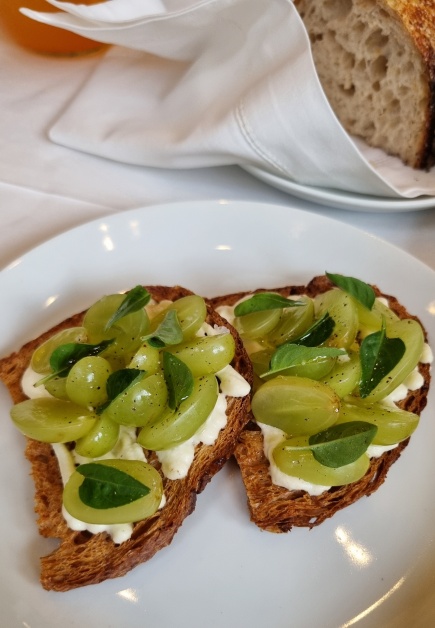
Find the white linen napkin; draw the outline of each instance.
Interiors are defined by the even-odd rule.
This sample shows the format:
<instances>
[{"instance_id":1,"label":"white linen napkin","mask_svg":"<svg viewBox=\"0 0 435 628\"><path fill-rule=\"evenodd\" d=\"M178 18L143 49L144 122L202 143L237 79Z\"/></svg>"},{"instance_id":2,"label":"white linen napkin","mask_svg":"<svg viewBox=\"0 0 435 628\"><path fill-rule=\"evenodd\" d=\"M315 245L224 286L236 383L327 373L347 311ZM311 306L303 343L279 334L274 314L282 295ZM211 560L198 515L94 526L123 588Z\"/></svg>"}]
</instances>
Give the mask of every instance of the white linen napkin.
<instances>
[{"instance_id":1,"label":"white linen napkin","mask_svg":"<svg viewBox=\"0 0 435 628\"><path fill-rule=\"evenodd\" d=\"M370 195L411 198L424 194L435 195L435 171L421 172L404 166L400 161L349 137L336 118L322 90L313 64L308 37L302 21L290 0L112 0L91 6L48 0L53 6L63 9L63 13L44 13L21 9L30 17L115 46L108 51L85 86L56 120L49 133L53 142L118 161L139 165L170 168L193 168L234 164L260 168L305 185L334 188Z\"/></svg>"}]
</instances>

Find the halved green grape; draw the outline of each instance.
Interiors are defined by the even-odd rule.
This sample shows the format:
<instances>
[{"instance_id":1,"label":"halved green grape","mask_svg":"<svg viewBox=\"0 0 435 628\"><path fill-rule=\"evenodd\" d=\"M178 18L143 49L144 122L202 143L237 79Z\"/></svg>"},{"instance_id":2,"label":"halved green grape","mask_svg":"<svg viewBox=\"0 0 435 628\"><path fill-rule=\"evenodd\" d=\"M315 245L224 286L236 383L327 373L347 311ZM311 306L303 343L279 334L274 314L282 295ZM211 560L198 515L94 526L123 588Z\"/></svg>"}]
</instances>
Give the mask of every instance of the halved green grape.
<instances>
[{"instance_id":1,"label":"halved green grape","mask_svg":"<svg viewBox=\"0 0 435 628\"><path fill-rule=\"evenodd\" d=\"M58 399L65 400L70 400L66 391L66 377L54 377L54 378L47 380L43 386L49 394Z\"/></svg>"},{"instance_id":2,"label":"halved green grape","mask_svg":"<svg viewBox=\"0 0 435 628\"><path fill-rule=\"evenodd\" d=\"M106 383L108 378L112 371L110 363L104 358L100 356L88 356L78 361L71 369L66 379L66 392L70 400L80 405L96 407L103 404L107 400Z\"/></svg>"},{"instance_id":3,"label":"halved green grape","mask_svg":"<svg viewBox=\"0 0 435 628\"><path fill-rule=\"evenodd\" d=\"M379 401L387 396L404 381L417 365L421 356L424 345L424 338L423 331L419 323L412 319L404 319L390 324L387 328L387 336L390 338L401 338L405 345L405 353L399 362L381 381L367 397L365 398L367 402L374 402Z\"/></svg>"},{"instance_id":4,"label":"halved green grape","mask_svg":"<svg viewBox=\"0 0 435 628\"><path fill-rule=\"evenodd\" d=\"M114 341L102 354L114 367L121 368L130 361L136 351L142 343L141 337L147 333L149 328L149 320L146 311L142 309L124 316L108 329L105 327L126 296L122 294L111 294L103 297L88 309L85 315L83 324L88 334L88 340L91 344L98 343L104 340L114 339Z\"/></svg>"},{"instance_id":5,"label":"halved green grape","mask_svg":"<svg viewBox=\"0 0 435 628\"><path fill-rule=\"evenodd\" d=\"M324 384L307 378L291 376L278 376L264 384L255 393L252 400L252 411L256 421L281 429L289 436L311 435L328 428L336 421L340 404L340 399L333 390Z\"/></svg>"},{"instance_id":6,"label":"halved green grape","mask_svg":"<svg viewBox=\"0 0 435 628\"><path fill-rule=\"evenodd\" d=\"M172 448L191 438L206 420L215 406L218 396L218 384L215 375L207 375L199 378L195 378L193 390L189 397L179 405L178 409L174 411L167 409L163 415L148 423L140 432L137 440L144 448L157 451Z\"/></svg>"},{"instance_id":7,"label":"halved green grape","mask_svg":"<svg viewBox=\"0 0 435 628\"><path fill-rule=\"evenodd\" d=\"M83 503L79 495L79 488L85 479L77 470L72 474L65 487L63 495L63 503L68 513L81 521L92 524L110 525L141 521L153 515L157 510L161 502L163 491L162 478L156 469L149 464L141 461L111 459L99 461L98 463L116 468L128 474L149 488L150 492L145 496L130 503L122 506L100 509L89 506Z\"/></svg>"},{"instance_id":8,"label":"halved green grape","mask_svg":"<svg viewBox=\"0 0 435 628\"><path fill-rule=\"evenodd\" d=\"M359 331L362 338L369 334L380 330L382 326L382 321L385 320L387 327L392 323L397 322L399 318L391 309L380 300L376 299L374 303L373 308L369 310L356 301L355 301L358 313L359 325Z\"/></svg>"},{"instance_id":9,"label":"halved green grape","mask_svg":"<svg viewBox=\"0 0 435 628\"><path fill-rule=\"evenodd\" d=\"M194 377L215 373L229 364L233 358L235 353L235 342L231 333L224 333L218 335L199 337L175 346L170 346L165 349L174 355L188 366Z\"/></svg>"},{"instance_id":10,"label":"halved green grape","mask_svg":"<svg viewBox=\"0 0 435 628\"><path fill-rule=\"evenodd\" d=\"M311 360L307 360L289 367L284 370L263 377L263 381L267 381L278 375L289 375L309 378L315 380L319 380L325 377L331 370L334 366L336 358L334 357L321 356ZM270 360L273 354L273 350L264 350L255 353L250 356L255 373L260 376L267 372L269 369Z\"/></svg>"},{"instance_id":11,"label":"halved green grape","mask_svg":"<svg viewBox=\"0 0 435 628\"><path fill-rule=\"evenodd\" d=\"M282 309L274 309L251 313L234 319L234 326L244 339L255 339L263 337L270 333L280 321L282 314Z\"/></svg>"},{"instance_id":12,"label":"halved green grape","mask_svg":"<svg viewBox=\"0 0 435 628\"><path fill-rule=\"evenodd\" d=\"M325 345L348 349L355 341L358 329L358 314L354 299L351 296L339 289L332 289L324 293L317 295L314 300L315 312L318 318L328 312L335 322L335 326L331 336L326 342Z\"/></svg>"},{"instance_id":13,"label":"halved green grape","mask_svg":"<svg viewBox=\"0 0 435 628\"><path fill-rule=\"evenodd\" d=\"M151 320L151 331L156 329L162 321L169 310L174 310L177 314L178 320L185 340L193 337L199 330L205 321L207 314L207 310L205 302L203 298L197 295L188 295L177 300L172 303Z\"/></svg>"},{"instance_id":14,"label":"halved green grape","mask_svg":"<svg viewBox=\"0 0 435 628\"><path fill-rule=\"evenodd\" d=\"M313 484L328 486L339 486L346 485L359 480L364 476L368 469L370 464L370 460L367 454L364 454L354 462L337 468L328 467L321 464L314 458L311 449L299 449L308 447L308 437L299 437L286 440L275 447L272 454L273 459L278 468L285 474L302 479ZM286 447L296 447L297 449L286 449Z\"/></svg>"},{"instance_id":15,"label":"halved green grape","mask_svg":"<svg viewBox=\"0 0 435 628\"><path fill-rule=\"evenodd\" d=\"M272 345L277 346L294 339L303 334L314 322L314 302L309 296L305 296L298 297L298 301L302 302L303 305L287 309L283 312L280 320L278 324L269 334L267 339Z\"/></svg>"},{"instance_id":16,"label":"halved green grape","mask_svg":"<svg viewBox=\"0 0 435 628\"><path fill-rule=\"evenodd\" d=\"M340 398L342 398L352 393L358 385L361 377L361 369L359 353L355 352L348 352L348 359L344 360L338 359L333 368L321 381L332 388Z\"/></svg>"},{"instance_id":17,"label":"halved green grape","mask_svg":"<svg viewBox=\"0 0 435 628\"><path fill-rule=\"evenodd\" d=\"M77 440L75 448L76 452L81 456L89 458L98 458L106 454L113 449L119 439L120 426L105 415L101 415L97 420L93 426L87 434L81 438Z\"/></svg>"},{"instance_id":18,"label":"halved green grape","mask_svg":"<svg viewBox=\"0 0 435 628\"><path fill-rule=\"evenodd\" d=\"M50 357L54 350L62 344L87 342L87 334L84 327L73 327L61 331L48 339L35 350L32 356L30 366L36 372L42 374L46 374L51 372L50 361Z\"/></svg>"},{"instance_id":19,"label":"halved green grape","mask_svg":"<svg viewBox=\"0 0 435 628\"><path fill-rule=\"evenodd\" d=\"M364 421L376 425L378 430L372 444L377 445L390 445L398 443L407 438L414 432L418 425L419 421L419 416L396 407L383 405L380 403L366 403L360 400L352 398L348 398L341 406L337 423L342 423L352 421Z\"/></svg>"},{"instance_id":20,"label":"halved green grape","mask_svg":"<svg viewBox=\"0 0 435 628\"><path fill-rule=\"evenodd\" d=\"M149 376L145 375L142 379L129 386L111 402L102 414L119 424L130 426L144 426L149 422L159 418L166 409L168 396L168 392L164 377L162 373L156 373Z\"/></svg>"},{"instance_id":21,"label":"halved green grape","mask_svg":"<svg viewBox=\"0 0 435 628\"><path fill-rule=\"evenodd\" d=\"M29 437L42 442L61 443L73 441L85 435L92 427L96 420L96 415L88 409L71 402L50 398L36 398L20 402L11 408L11 418L18 429L24 434Z\"/></svg>"},{"instance_id":22,"label":"halved green grape","mask_svg":"<svg viewBox=\"0 0 435 628\"><path fill-rule=\"evenodd\" d=\"M136 352L128 366L128 368L133 368L143 370L149 375L153 374L162 369L161 361L161 357L159 349L148 344L144 343Z\"/></svg>"}]
</instances>

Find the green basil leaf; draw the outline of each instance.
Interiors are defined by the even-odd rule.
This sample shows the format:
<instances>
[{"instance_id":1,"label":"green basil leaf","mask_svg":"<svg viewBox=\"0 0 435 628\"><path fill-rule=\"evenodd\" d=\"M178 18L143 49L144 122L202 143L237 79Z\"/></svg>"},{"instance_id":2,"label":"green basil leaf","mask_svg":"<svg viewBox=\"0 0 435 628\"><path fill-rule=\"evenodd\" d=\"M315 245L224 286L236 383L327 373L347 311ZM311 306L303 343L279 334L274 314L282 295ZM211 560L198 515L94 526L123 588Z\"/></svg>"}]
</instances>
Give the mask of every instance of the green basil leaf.
<instances>
[{"instance_id":1,"label":"green basil leaf","mask_svg":"<svg viewBox=\"0 0 435 628\"><path fill-rule=\"evenodd\" d=\"M368 309L371 310L375 301L375 293L372 287L366 283L358 279L338 274L334 274L326 272L326 276L338 287L352 296L360 303Z\"/></svg>"},{"instance_id":2,"label":"green basil leaf","mask_svg":"<svg viewBox=\"0 0 435 628\"><path fill-rule=\"evenodd\" d=\"M346 355L346 350L330 347L307 347L289 342L278 347L272 355L270 362L269 370L260 376L263 377L282 371L290 367L307 363L315 360L319 358L330 357L336 357L340 355Z\"/></svg>"},{"instance_id":3,"label":"green basil leaf","mask_svg":"<svg viewBox=\"0 0 435 628\"><path fill-rule=\"evenodd\" d=\"M174 355L166 351L163 351L163 371L168 390L168 404L171 410L175 410L179 407L180 403L189 397L193 390L194 380L192 373L186 364Z\"/></svg>"},{"instance_id":4,"label":"green basil leaf","mask_svg":"<svg viewBox=\"0 0 435 628\"><path fill-rule=\"evenodd\" d=\"M375 436L378 428L374 425L370 423L362 421L353 421L333 426L321 432L309 437L309 445L315 459L322 465L332 468L336 468L350 464L358 459L365 452Z\"/></svg>"},{"instance_id":5,"label":"green basil leaf","mask_svg":"<svg viewBox=\"0 0 435 628\"><path fill-rule=\"evenodd\" d=\"M76 470L85 478L79 489L79 497L85 505L98 509L104 509L122 506L137 500L149 494L150 488L128 474L114 467L102 464L93 463L79 465Z\"/></svg>"},{"instance_id":6,"label":"green basil leaf","mask_svg":"<svg viewBox=\"0 0 435 628\"><path fill-rule=\"evenodd\" d=\"M379 383L398 363L405 353L406 348L404 342L399 338L389 338L386 336L385 321L383 321L382 329L365 337L361 343L360 352L361 374L360 387L360 396L363 398L367 397L370 393Z\"/></svg>"},{"instance_id":7,"label":"green basil leaf","mask_svg":"<svg viewBox=\"0 0 435 628\"><path fill-rule=\"evenodd\" d=\"M139 369L129 368L124 368L110 374L106 383L106 389L108 400L94 411L99 415L104 411L117 396L123 393L126 389L144 376L145 371Z\"/></svg>"},{"instance_id":8,"label":"green basil leaf","mask_svg":"<svg viewBox=\"0 0 435 628\"><path fill-rule=\"evenodd\" d=\"M166 314L163 320L154 332L146 336L142 337L142 341L147 341L149 345L157 348L161 348L170 345L174 345L182 342L183 338L182 330L178 318L176 310L169 310Z\"/></svg>"},{"instance_id":9,"label":"green basil leaf","mask_svg":"<svg viewBox=\"0 0 435 628\"><path fill-rule=\"evenodd\" d=\"M335 322L328 312L327 312L307 330L303 334L297 338L292 340L292 343L302 345L309 347L315 347L320 345L330 337L335 326Z\"/></svg>"},{"instance_id":10,"label":"green basil leaf","mask_svg":"<svg viewBox=\"0 0 435 628\"><path fill-rule=\"evenodd\" d=\"M105 326L105 331L109 330L118 320L131 313L138 311L146 306L152 297L147 290L141 285L137 285L136 287L127 292L125 297L118 308L107 322Z\"/></svg>"},{"instance_id":11,"label":"green basil leaf","mask_svg":"<svg viewBox=\"0 0 435 628\"><path fill-rule=\"evenodd\" d=\"M42 378L35 383L35 387L43 384L57 377L66 377L74 365L81 359L85 357L98 355L114 342L113 338L97 344L75 343L66 343L59 346L52 353L49 360L52 373Z\"/></svg>"},{"instance_id":12,"label":"green basil leaf","mask_svg":"<svg viewBox=\"0 0 435 628\"><path fill-rule=\"evenodd\" d=\"M235 307L234 312L235 316L243 316L251 313L275 309L280 309L299 306L304 304L302 302L289 299L273 292L262 292L253 295L253 296L240 303Z\"/></svg>"}]
</instances>

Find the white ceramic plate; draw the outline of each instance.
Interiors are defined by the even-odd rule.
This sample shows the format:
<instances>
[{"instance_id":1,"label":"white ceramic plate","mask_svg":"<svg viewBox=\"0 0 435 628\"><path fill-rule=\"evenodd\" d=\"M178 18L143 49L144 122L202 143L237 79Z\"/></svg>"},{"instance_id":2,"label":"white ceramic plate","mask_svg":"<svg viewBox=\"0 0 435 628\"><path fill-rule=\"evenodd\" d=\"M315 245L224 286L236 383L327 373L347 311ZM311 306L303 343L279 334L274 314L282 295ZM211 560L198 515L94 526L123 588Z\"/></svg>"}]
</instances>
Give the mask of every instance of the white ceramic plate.
<instances>
[{"instance_id":1,"label":"white ceramic plate","mask_svg":"<svg viewBox=\"0 0 435 628\"><path fill-rule=\"evenodd\" d=\"M415 211L431 208L435 208L435 197L424 196L412 199L402 198L389 198L363 195L344 191L303 185L256 167L247 166L243 168L258 179L280 190L302 199L318 203L329 207L354 211L377 212L377 213L392 212Z\"/></svg>"},{"instance_id":2,"label":"white ceramic plate","mask_svg":"<svg viewBox=\"0 0 435 628\"><path fill-rule=\"evenodd\" d=\"M159 628L257 628L381 626L427 628L435 618L435 502L433 495L435 427L433 395L407 450L391 470L387 481L371 498L365 498L313 530L297 529L288 534L275 535L260 531L249 520L244 492L237 469L230 462L199 497L196 510L185 522L170 546L122 578L65 593L46 592L40 587L38 557L54 546L37 535L32 502L33 488L23 456L23 439L8 420L9 398L3 387L0 391L2 422L0 441L1 509L0 624L8 628L113 628L155 626ZM33 250L0 273L0 292L4 297L0 314L0 356L5 354L58 321L88 305L104 293L126 289L138 283L183 284L207 296L239 290L304 282L325 270L355 275L396 295L421 318L435 339L435 273L408 255L374 237L324 217L286 207L248 203L193 202L140 209L97 220L66 233Z\"/></svg>"}]
</instances>

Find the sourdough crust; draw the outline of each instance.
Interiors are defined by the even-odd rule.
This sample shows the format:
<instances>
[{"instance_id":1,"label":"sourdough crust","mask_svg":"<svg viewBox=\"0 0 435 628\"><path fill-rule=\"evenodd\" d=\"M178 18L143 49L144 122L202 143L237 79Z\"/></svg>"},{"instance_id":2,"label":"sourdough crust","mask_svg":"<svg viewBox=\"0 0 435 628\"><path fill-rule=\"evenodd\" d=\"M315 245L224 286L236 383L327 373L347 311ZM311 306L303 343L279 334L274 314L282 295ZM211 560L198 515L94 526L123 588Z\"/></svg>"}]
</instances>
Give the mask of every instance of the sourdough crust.
<instances>
[{"instance_id":1,"label":"sourdough crust","mask_svg":"<svg viewBox=\"0 0 435 628\"><path fill-rule=\"evenodd\" d=\"M249 395L244 398L228 398L227 408L228 422L213 446L198 445L195 451L195 457L186 478L173 481L163 478L166 506L145 521L135 523L132 538L117 546L108 534L101 533L93 535L88 532L76 532L69 529L61 513L63 487L56 457L50 444L43 443L27 438L25 454L31 464L31 473L35 486L35 508L39 530L42 536L60 539L59 547L49 555L41 558L41 584L47 590L64 591L122 576L136 566L150 559L159 550L170 544L175 534L185 519L195 508L197 496L232 454L241 431L249 417ZM0 377L8 388L15 403L25 399L20 384L22 375L29 363L32 353L39 344L54 333L71 326L80 325L84 312L70 318L23 346L19 351L0 361ZM237 332L208 305L207 323L229 328L236 342L236 355L232 365L252 385L252 367ZM193 293L181 287L146 286L156 303L166 299L174 300ZM154 453L145 451L148 461L160 470L160 465Z\"/></svg>"},{"instance_id":2,"label":"sourdough crust","mask_svg":"<svg viewBox=\"0 0 435 628\"><path fill-rule=\"evenodd\" d=\"M428 169L434 164L435 156L435 0L379 0L362 0L358 2L352 0L351 5L358 4L369 15L375 6L380 9L381 20L385 19L385 24L390 20L393 27L401 30L403 37L403 46L415 50L420 57L426 84L427 95L424 110L420 112L423 119L419 134L414 137L415 144L414 155L405 159L403 155L390 149L386 151L398 156L411 167L421 169ZM321 4L321 0L294 0L295 5L303 19L315 4ZM321 80L328 79L334 82L334 60L330 59L331 72L326 76L320 76ZM311 32L308 26L309 33L315 47L316 41L321 39L323 34L316 32ZM366 102L358 102L359 106L370 107L370 103L366 98ZM339 105L336 111L337 116L341 119L341 113ZM352 127L348 129L349 133L353 131ZM340 85L335 87L339 91ZM386 26L380 23L379 27ZM365 137L366 141L371 142Z\"/></svg>"},{"instance_id":3,"label":"sourdough crust","mask_svg":"<svg viewBox=\"0 0 435 628\"><path fill-rule=\"evenodd\" d=\"M364 496L368 496L378 489L385 480L389 470L399 457L410 440L404 441L395 448L372 460L366 475L358 481L350 485L332 488L318 496L312 496L304 491L292 491L273 484L269 472L269 463L263 452L263 438L251 415L251 421L241 434L234 455L239 466L246 491L251 521L264 530L277 533L288 532L294 527L315 527ZM427 402L427 396L430 383L430 365L419 363L419 370L424 379L424 385L418 391L410 391L406 399L399 403L402 408L420 415ZM324 276L317 276L306 286L290 286L267 290L277 292L285 296L305 294L312 297L324 292L332 287L332 283ZM390 308L401 318L413 318L421 323L417 317L410 315L395 297L383 294L377 287L373 286L377 296L383 296L388 299ZM232 305L248 293L236 293L212 299L213 306ZM259 289L253 292L261 292L266 290Z\"/></svg>"}]
</instances>

